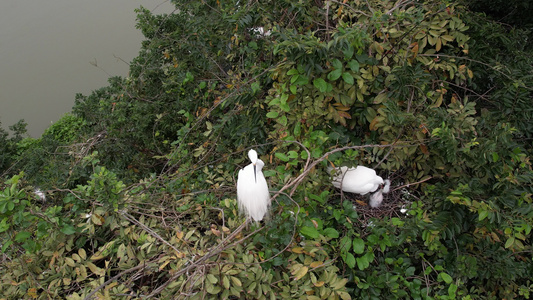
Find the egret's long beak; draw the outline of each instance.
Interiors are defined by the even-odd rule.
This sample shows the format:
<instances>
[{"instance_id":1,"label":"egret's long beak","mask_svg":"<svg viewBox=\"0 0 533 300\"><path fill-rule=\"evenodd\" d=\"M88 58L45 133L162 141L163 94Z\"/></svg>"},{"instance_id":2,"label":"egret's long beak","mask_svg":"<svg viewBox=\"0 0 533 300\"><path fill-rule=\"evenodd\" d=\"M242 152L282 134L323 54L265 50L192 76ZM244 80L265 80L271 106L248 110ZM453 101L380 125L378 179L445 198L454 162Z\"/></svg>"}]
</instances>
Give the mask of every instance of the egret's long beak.
<instances>
[{"instance_id":1,"label":"egret's long beak","mask_svg":"<svg viewBox=\"0 0 533 300\"><path fill-rule=\"evenodd\" d=\"M257 183L257 179L256 168L256 164L253 164L254 171L254 175L255 183Z\"/></svg>"}]
</instances>

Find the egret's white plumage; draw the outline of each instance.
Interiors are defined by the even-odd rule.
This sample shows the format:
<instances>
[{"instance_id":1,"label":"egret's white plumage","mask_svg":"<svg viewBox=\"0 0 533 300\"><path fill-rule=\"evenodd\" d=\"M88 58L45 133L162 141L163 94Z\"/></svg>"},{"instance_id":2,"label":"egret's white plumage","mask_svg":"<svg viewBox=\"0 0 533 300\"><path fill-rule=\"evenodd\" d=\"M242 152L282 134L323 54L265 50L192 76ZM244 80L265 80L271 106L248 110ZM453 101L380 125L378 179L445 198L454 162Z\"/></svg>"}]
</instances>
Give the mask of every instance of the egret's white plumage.
<instances>
[{"instance_id":1,"label":"egret's white plumage","mask_svg":"<svg viewBox=\"0 0 533 300\"><path fill-rule=\"evenodd\" d=\"M37 187L34 191L34 193L40 200L44 202L45 200L46 202L46 197L45 193L38 188Z\"/></svg>"},{"instance_id":2,"label":"egret's white plumage","mask_svg":"<svg viewBox=\"0 0 533 300\"><path fill-rule=\"evenodd\" d=\"M371 195L370 197L369 204L370 207L375 208L380 206L383 200L382 190L381 189Z\"/></svg>"},{"instance_id":3,"label":"egret's white plumage","mask_svg":"<svg viewBox=\"0 0 533 300\"><path fill-rule=\"evenodd\" d=\"M345 166L336 169L337 173L333 177L332 184L337 188L341 188L342 184L342 191L349 192L364 195L370 192L376 191L380 185L384 183L383 179L376 174L375 170L367 167L362 166L358 166L355 168L349 168Z\"/></svg>"},{"instance_id":4,"label":"egret's white plumage","mask_svg":"<svg viewBox=\"0 0 533 300\"><path fill-rule=\"evenodd\" d=\"M383 180L382 177L378 176L374 170L370 168L362 166L358 166L355 168L349 168L344 166L339 168L335 168L336 173L333 177L332 184L337 188L341 188L345 192L356 193L362 195L374 192L370 197L369 205L372 207L378 207L383 202L383 193L388 193L390 189L390 180Z\"/></svg>"},{"instance_id":5,"label":"egret's white plumage","mask_svg":"<svg viewBox=\"0 0 533 300\"><path fill-rule=\"evenodd\" d=\"M239 171L237 182L237 198L240 211L244 213L248 217L252 218L256 222L261 221L267 212L270 205L270 197L267 183L262 171L264 163L261 159L258 159L257 152L252 149L248 152L248 156L252 163Z\"/></svg>"}]
</instances>

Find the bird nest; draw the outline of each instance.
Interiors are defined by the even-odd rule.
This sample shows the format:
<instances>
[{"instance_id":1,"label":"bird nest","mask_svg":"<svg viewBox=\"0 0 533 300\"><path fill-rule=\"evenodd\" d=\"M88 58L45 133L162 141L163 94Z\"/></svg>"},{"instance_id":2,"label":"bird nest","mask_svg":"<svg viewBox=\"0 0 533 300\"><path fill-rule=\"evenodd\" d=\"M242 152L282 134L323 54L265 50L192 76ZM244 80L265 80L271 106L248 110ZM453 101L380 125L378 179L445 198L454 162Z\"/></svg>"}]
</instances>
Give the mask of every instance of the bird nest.
<instances>
[{"instance_id":1,"label":"bird nest","mask_svg":"<svg viewBox=\"0 0 533 300\"><path fill-rule=\"evenodd\" d=\"M334 198L338 197L343 201L349 201L357 212L359 216L359 221L364 227L371 223L372 218L380 219L385 218L392 218L394 217L403 218L408 215L406 207L414 200L419 198L413 194L413 191L405 187L396 187L391 186L391 190L388 194L383 194L383 203L378 207L373 208L368 204L370 193L366 195L361 195L352 193L344 192L337 190L338 193L334 195Z\"/></svg>"}]
</instances>

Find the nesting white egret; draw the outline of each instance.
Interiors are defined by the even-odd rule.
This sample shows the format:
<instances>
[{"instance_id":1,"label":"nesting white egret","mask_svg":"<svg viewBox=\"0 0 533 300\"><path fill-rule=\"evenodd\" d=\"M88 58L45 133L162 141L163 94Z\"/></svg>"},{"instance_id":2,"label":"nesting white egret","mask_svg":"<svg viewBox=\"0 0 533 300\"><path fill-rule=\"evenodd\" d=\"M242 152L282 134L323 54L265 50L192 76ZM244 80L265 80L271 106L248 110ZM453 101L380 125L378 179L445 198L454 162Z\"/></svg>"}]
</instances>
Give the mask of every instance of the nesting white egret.
<instances>
[{"instance_id":1,"label":"nesting white egret","mask_svg":"<svg viewBox=\"0 0 533 300\"><path fill-rule=\"evenodd\" d=\"M268 211L270 204L270 197L267 183L262 171L264 163L261 159L258 159L257 152L252 149L248 152L248 156L252 163L239 171L237 182L237 198L240 211L250 218L257 222L261 221Z\"/></svg>"},{"instance_id":2,"label":"nesting white egret","mask_svg":"<svg viewBox=\"0 0 533 300\"><path fill-rule=\"evenodd\" d=\"M371 195L369 203L371 207L377 207L382 203L383 197L382 193L388 193L390 188L390 180L384 180L376 174L376 171L370 168L362 166L358 166L355 168L349 168L345 166L339 168L335 168L336 173L333 177L332 184L337 188L341 188L345 192L356 193L361 195L365 195L369 193L376 192Z\"/></svg>"},{"instance_id":3,"label":"nesting white egret","mask_svg":"<svg viewBox=\"0 0 533 300\"><path fill-rule=\"evenodd\" d=\"M37 187L34 191L34 193L39 199L40 200L43 202L47 201L46 200L46 196L45 193L38 188Z\"/></svg>"}]
</instances>

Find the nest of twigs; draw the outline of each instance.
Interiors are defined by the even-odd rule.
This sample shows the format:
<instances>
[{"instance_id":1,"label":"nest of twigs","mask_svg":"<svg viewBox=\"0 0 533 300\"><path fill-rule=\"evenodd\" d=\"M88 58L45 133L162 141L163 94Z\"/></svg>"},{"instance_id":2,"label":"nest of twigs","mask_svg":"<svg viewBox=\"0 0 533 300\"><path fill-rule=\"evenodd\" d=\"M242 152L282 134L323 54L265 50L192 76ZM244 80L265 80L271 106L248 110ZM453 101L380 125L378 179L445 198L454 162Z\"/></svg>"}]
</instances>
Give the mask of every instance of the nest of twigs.
<instances>
[{"instance_id":1,"label":"nest of twigs","mask_svg":"<svg viewBox=\"0 0 533 300\"><path fill-rule=\"evenodd\" d=\"M381 219L386 217L390 218L394 217L403 218L408 215L406 208L413 200L417 198L410 189L404 185L398 186L391 185L390 192L383 195L383 201L379 207L373 208L368 203L371 193L363 195L345 192L338 190L338 194L334 194L334 198L338 197L343 201L349 201L357 212L359 216L358 220L362 226L368 226L373 218Z\"/></svg>"}]
</instances>

